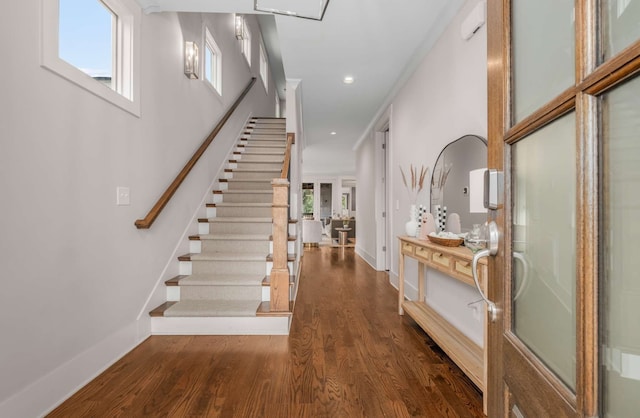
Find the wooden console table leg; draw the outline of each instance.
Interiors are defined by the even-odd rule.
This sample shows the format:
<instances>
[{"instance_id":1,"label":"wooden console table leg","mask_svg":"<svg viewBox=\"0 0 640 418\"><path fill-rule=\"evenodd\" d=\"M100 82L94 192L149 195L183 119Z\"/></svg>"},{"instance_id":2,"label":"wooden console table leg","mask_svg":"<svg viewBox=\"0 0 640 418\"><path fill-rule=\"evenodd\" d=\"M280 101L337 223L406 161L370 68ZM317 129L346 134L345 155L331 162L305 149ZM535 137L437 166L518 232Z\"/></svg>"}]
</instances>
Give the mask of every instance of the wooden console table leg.
<instances>
[{"instance_id":1,"label":"wooden console table leg","mask_svg":"<svg viewBox=\"0 0 640 418\"><path fill-rule=\"evenodd\" d=\"M422 262L418 262L418 301L420 302L424 302L425 290L425 266Z\"/></svg>"},{"instance_id":2,"label":"wooden console table leg","mask_svg":"<svg viewBox=\"0 0 640 418\"><path fill-rule=\"evenodd\" d=\"M404 267L405 259L404 255L402 251L402 243L400 243L399 248L399 272L398 279L399 277L398 290L398 311L399 315L403 315L404 311L402 307L404 300Z\"/></svg>"}]
</instances>

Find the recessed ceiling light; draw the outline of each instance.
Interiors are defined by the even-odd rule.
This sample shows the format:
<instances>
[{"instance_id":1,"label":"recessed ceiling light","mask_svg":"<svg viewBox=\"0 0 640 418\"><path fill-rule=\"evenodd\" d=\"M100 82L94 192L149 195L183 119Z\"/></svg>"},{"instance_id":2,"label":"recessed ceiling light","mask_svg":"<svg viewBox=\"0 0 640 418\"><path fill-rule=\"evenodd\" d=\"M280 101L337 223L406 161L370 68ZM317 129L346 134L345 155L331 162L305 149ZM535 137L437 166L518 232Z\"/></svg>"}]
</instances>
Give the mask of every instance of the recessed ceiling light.
<instances>
[{"instance_id":1,"label":"recessed ceiling light","mask_svg":"<svg viewBox=\"0 0 640 418\"><path fill-rule=\"evenodd\" d=\"M334 135L338 134L334 131L330 132L330 135Z\"/></svg>"},{"instance_id":2,"label":"recessed ceiling light","mask_svg":"<svg viewBox=\"0 0 640 418\"><path fill-rule=\"evenodd\" d=\"M354 77L352 76L345 76L343 80L344 83L347 84L352 84L354 81Z\"/></svg>"}]
</instances>

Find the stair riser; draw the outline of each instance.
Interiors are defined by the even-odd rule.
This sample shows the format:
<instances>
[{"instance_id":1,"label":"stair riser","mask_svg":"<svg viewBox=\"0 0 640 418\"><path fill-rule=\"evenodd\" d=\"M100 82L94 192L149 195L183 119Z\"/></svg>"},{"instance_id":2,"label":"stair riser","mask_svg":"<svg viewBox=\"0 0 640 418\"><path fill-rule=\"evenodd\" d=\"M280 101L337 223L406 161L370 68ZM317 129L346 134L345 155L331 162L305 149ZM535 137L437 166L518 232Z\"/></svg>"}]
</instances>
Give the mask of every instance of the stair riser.
<instances>
[{"instance_id":1,"label":"stair riser","mask_svg":"<svg viewBox=\"0 0 640 418\"><path fill-rule=\"evenodd\" d=\"M231 173L225 173L231 176L227 178L232 178L237 180L250 179L260 179L264 180L268 179L279 178L281 174L280 168L276 171L264 171L252 172L254 171L249 172L235 171Z\"/></svg>"},{"instance_id":2,"label":"stair riser","mask_svg":"<svg viewBox=\"0 0 640 418\"><path fill-rule=\"evenodd\" d=\"M247 131L251 137L258 136L263 136L269 138L279 138L283 140L283 141L287 139L287 134L284 129L275 126L273 127L262 127L250 129L247 129Z\"/></svg>"},{"instance_id":3,"label":"stair riser","mask_svg":"<svg viewBox=\"0 0 640 418\"><path fill-rule=\"evenodd\" d=\"M247 152L245 152L239 155L235 155L236 159L243 162L258 161L271 161L277 163L281 166L283 162L283 154L254 154Z\"/></svg>"},{"instance_id":4,"label":"stair riser","mask_svg":"<svg viewBox=\"0 0 640 418\"><path fill-rule=\"evenodd\" d=\"M180 288L180 300L221 300L225 299L256 300L262 300L262 286L184 286Z\"/></svg>"},{"instance_id":5,"label":"stair riser","mask_svg":"<svg viewBox=\"0 0 640 418\"><path fill-rule=\"evenodd\" d=\"M265 152L269 153L273 153L277 152L281 156L285 154L285 146L273 146L271 147L262 145L247 145L247 146L238 148L239 152L243 152L244 147L244 151L255 153L261 153Z\"/></svg>"},{"instance_id":6,"label":"stair riser","mask_svg":"<svg viewBox=\"0 0 640 418\"><path fill-rule=\"evenodd\" d=\"M248 125L246 131L258 130L263 131L267 130L275 132L281 132L286 135L286 126L283 124L280 125L276 124L268 124L261 123L257 124Z\"/></svg>"},{"instance_id":7,"label":"stair riser","mask_svg":"<svg viewBox=\"0 0 640 418\"><path fill-rule=\"evenodd\" d=\"M288 253L291 254L295 253L295 243L291 241L289 241L288 244ZM269 254L272 254L273 252L273 243L271 240L269 247Z\"/></svg>"},{"instance_id":8,"label":"stair riser","mask_svg":"<svg viewBox=\"0 0 640 418\"><path fill-rule=\"evenodd\" d=\"M270 118L262 117L254 117L250 119L249 124L262 124L275 125L280 124L284 126L285 126L286 122L286 118L274 118L268 117Z\"/></svg>"},{"instance_id":9,"label":"stair riser","mask_svg":"<svg viewBox=\"0 0 640 418\"><path fill-rule=\"evenodd\" d=\"M226 261L196 260L191 262L192 270L192 274L265 274L265 261L240 261L234 260Z\"/></svg>"},{"instance_id":10,"label":"stair riser","mask_svg":"<svg viewBox=\"0 0 640 418\"><path fill-rule=\"evenodd\" d=\"M273 199L273 193L259 193L253 194L249 193L245 194L238 194L235 193L231 194L223 194L221 201L227 203L272 203Z\"/></svg>"},{"instance_id":11,"label":"stair riser","mask_svg":"<svg viewBox=\"0 0 640 418\"><path fill-rule=\"evenodd\" d=\"M259 218L257 217L266 218L272 216L272 207L216 207L216 217L220 218L229 217L248 217Z\"/></svg>"},{"instance_id":12,"label":"stair riser","mask_svg":"<svg viewBox=\"0 0 640 418\"><path fill-rule=\"evenodd\" d=\"M265 255L269 253L269 241L246 241L224 240L200 240L201 253L228 252L236 252L240 253L244 252L253 253L264 253Z\"/></svg>"},{"instance_id":13,"label":"stair riser","mask_svg":"<svg viewBox=\"0 0 640 418\"><path fill-rule=\"evenodd\" d=\"M272 135L258 135L252 134L242 136L241 140L241 144L248 145L246 144L257 145L271 145L286 146L286 137L283 135L278 136Z\"/></svg>"},{"instance_id":14,"label":"stair riser","mask_svg":"<svg viewBox=\"0 0 640 418\"><path fill-rule=\"evenodd\" d=\"M154 335L289 335L290 317L215 317L211 318L201 317L186 317L182 318L178 317L170 318L156 317L151 319L151 333Z\"/></svg>"},{"instance_id":15,"label":"stair riser","mask_svg":"<svg viewBox=\"0 0 640 418\"><path fill-rule=\"evenodd\" d=\"M229 190L272 190L272 186L270 181L253 182L245 181L229 181L227 186Z\"/></svg>"},{"instance_id":16,"label":"stair riser","mask_svg":"<svg viewBox=\"0 0 640 418\"><path fill-rule=\"evenodd\" d=\"M209 234L263 234L272 235L272 223L253 223L249 222L245 223L229 223L217 222L215 223L209 223Z\"/></svg>"},{"instance_id":17,"label":"stair riser","mask_svg":"<svg viewBox=\"0 0 640 418\"><path fill-rule=\"evenodd\" d=\"M281 170L282 168L283 162L279 161L267 162L259 162L243 161L230 165L230 168L234 169L247 170Z\"/></svg>"}]
</instances>

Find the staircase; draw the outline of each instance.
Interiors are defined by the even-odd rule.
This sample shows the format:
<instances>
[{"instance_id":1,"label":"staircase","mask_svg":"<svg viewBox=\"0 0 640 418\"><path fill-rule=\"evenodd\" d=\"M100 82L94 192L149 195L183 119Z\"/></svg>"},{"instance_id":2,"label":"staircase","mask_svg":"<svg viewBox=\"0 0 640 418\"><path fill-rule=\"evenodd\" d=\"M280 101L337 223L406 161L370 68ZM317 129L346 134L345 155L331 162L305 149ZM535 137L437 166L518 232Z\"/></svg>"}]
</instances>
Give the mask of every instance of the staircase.
<instances>
[{"instance_id":1,"label":"staircase","mask_svg":"<svg viewBox=\"0 0 640 418\"><path fill-rule=\"evenodd\" d=\"M150 312L153 334L288 334L291 312L269 313L270 283L268 275L272 267L272 222L273 190L271 182L281 174L287 142L284 119L253 118L236 145L233 155L224 171L224 178L219 179L219 190L213 191L213 203L207 204L207 218L199 219L199 234L190 237L190 253L179 257L180 275L165 282L167 290L167 302ZM289 221L289 253L293 253L295 222ZM289 272L295 272L295 257L289 256Z\"/></svg>"}]
</instances>

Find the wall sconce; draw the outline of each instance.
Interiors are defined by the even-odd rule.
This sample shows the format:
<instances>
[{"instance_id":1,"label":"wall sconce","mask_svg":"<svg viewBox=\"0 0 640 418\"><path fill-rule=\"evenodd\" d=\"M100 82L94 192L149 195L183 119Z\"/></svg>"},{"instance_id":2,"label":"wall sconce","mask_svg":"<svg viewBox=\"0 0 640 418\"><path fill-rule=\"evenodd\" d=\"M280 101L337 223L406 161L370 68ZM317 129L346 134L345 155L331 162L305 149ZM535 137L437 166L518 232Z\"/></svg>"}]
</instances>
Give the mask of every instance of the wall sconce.
<instances>
[{"instance_id":1,"label":"wall sconce","mask_svg":"<svg viewBox=\"0 0 640 418\"><path fill-rule=\"evenodd\" d=\"M235 18L235 36L237 40L243 40L244 38L244 19L242 16L236 15Z\"/></svg>"},{"instance_id":2,"label":"wall sconce","mask_svg":"<svg viewBox=\"0 0 640 418\"><path fill-rule=\"evenodd\" d=\"M198 47L196 43L190 41L186 41L184 49L184 72L188 79L197 79L198 77L199 58Z\"/></svg>"}]
</instances>

